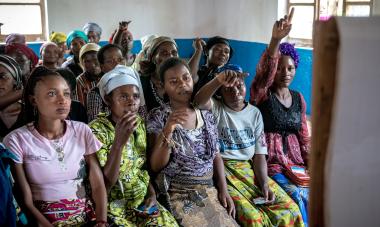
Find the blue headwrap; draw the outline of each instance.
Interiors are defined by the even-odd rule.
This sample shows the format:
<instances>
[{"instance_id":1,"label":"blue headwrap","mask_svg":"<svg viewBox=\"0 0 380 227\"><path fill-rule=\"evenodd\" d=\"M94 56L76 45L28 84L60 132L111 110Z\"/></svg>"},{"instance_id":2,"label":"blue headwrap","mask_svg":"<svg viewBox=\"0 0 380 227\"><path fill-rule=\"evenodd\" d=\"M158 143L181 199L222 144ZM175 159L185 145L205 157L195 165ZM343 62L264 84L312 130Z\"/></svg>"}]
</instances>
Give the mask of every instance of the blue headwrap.
<instances>
[{"instance_id":1,"label":"blue headwrap","mask_svg":"<svg viewBox=\"0 0 380 227\"><path fill-rule=\"evenodd\" d=\"M225 65L221 67L216 70L216 73L218 73L222 72L226 70L237 71L235 72L243 73L242 67L236 64L225 64Z\"/></svg>"},{"instance_id":2,"label":"blue headwrap","mask_svg":"<svg viewBox=\"0 0 380 227\"><path fill-rule=\"evenodd\" d=\"M67 47L70 48L72 40L74 40L74 39L79 37L79 38L83 39L86 43L88 43L88 39L87 35L83 32L79 30L76 30L72 31L68 34L66 42Z\"/></svg>"},{"instance_id":3,"label":"blue headwrap","mask_svg":"<svg viewBox=\"0 0 380 227\"><path fill-rule=\"evenodd\" d=\"M83 29L84 33L88 34L88 33L92 31L98 34L99 36L100 37L102 33L102 29L98 24L91 22L89 22L83 26Z\"/></svg>"}]
</instances>

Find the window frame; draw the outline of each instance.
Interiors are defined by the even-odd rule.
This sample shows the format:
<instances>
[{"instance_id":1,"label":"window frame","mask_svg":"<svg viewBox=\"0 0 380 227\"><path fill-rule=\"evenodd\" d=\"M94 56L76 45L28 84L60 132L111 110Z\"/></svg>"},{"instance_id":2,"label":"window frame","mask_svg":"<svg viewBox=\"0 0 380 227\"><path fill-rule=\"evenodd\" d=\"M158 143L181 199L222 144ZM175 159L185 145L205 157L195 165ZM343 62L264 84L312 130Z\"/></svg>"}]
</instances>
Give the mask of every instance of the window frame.
<instances>
[{"instance_id":1,"label":"window frame","mask_svg":"<svg viewBox=\"0 0 380 227\"><path fill-rule=\"evenodd\" d=\"M313 6L314 8L313 13L314 11L313 19L314 17L314 21L319 20L320 12L320 0L314 0L314 3L291 3L291 0L287 0L286 5L287 12L289 12L292 6ZM353 0L351 1L343 0L342 12L342 16L345 16L347 7L351 5L365 5L370 7L370 12L369 16L372 16L373 12L373 0L369 0L368 2L358 1ZM290 42L296 43L296 46L307 47L312 47L312 38L310 39L295 38L290 36L288 36L289 43ZM312 32L314 33L314 28L312 28ZM312 37L314 36L313 34Z\"/></svg>"},{"instance_id":2,"label":"window frame","mask_svg":"<svg viewBox=\"0 0 380 227\"><path fill-rule=\"evenodd\" d=\"M20 33L23 34L25 37L27 42L32 42L37 40L38 39L42 40L40 41L45 41L47 36L45 35L47 34L46 23L45 0L39 0L39 3L33 3L17 2L2 2L0 3L0 7L4 5L10 5L10 6L14 5L18 5L22 6L25 5L29 6L33 5L38 6L40 7L41 17L41 23L42 33L38 34L26 34ZM0 40L1 42L5 42L5 38L9 35L7 34L2 34L0 28Z\"/></svg>"}]
</instances>

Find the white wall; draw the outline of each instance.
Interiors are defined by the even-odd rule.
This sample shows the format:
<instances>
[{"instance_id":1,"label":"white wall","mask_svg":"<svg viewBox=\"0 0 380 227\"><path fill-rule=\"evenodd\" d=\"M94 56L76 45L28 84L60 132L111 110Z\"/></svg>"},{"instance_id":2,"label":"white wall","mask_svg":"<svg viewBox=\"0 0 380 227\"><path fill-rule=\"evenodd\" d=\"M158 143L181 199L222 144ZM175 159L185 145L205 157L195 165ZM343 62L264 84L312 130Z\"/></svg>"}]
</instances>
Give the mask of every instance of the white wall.
<instances>
[{"instance_id":1,"label":"white wall","mask_svg":"<svg viewBox=\"0 0 380 227\"><path fill-rule=\"evenodd\" d=\"M84 24L89 21L97 22L103 29L103 33L102 40L107 40L114 29L118 26L118 22L122 20L132 20L130 28L136 40L147 34L154 34L167 35L176 38L180 38L207 37L217 35L221 35L231 39L262 42L268 42L271 34L271 29L273 21L277 18L277 0L158 0L79 0L47 0L48 22L48 31L61 31L67 33L75 28L81 29Z\"/></svg>"}]
</instances>

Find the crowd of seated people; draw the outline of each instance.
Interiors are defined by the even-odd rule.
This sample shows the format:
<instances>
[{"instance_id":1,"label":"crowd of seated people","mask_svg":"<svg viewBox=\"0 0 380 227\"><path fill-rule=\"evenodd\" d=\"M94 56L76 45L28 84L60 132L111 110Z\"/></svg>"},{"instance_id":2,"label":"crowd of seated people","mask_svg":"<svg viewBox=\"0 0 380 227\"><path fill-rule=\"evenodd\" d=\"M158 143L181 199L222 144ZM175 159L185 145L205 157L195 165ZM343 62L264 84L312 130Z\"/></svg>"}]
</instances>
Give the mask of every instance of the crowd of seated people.
<instances>
[{"instance_id":1,"label":"crowd of seated people","mask_svg":"<svg viewBox=\"0 0 380 227\"><path fill-rule=\"evenodd\" d=\"M308 184L297 180L290 172L295 166L307 173L310 139L306 116L306 104L301 93L289 89L300 60L294 45L282 41L290 32L293 12L273 24L271 39L258 64L252 63L251 67L256 67L256 74L251 85L246 85L243 80L247 75L239 65L229 63L232 55L236 55L228 39L218 36L203 40L198 38L193 41L194 53L188 62L178 56L178 46L173 38L159 35L147 36L140 54L132 54L133 36L128 26L131 22L121 21L106 45L99 46L103 29L92 21L84 25L82 30L73 30L68 35L54 31L40 49L40 58L28 47L22 34L10 34L0 52L0 184L1 191L0 226L303 226L307 226ZM200 60L204 54L206 63L200 67ZM250 94L250 100L245 99L248 90Z\"/></svg>"}]
</instances>

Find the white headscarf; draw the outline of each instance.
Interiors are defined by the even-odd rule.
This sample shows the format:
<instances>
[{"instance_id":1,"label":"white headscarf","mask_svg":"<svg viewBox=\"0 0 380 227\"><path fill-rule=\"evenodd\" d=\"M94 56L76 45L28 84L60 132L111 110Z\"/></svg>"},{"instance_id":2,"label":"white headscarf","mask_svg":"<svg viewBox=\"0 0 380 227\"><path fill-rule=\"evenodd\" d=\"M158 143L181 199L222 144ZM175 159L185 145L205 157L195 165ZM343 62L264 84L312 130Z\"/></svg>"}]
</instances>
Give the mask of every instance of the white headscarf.
<instances>
[{"instance_id":1,"label":"white headscarf","mask_svg":"<svg viewBox=\"0 0 380 227\"><path fill-rule=\"evenodd\" d=\"M134 85L138 87L141 95L140 96L141 98L140 105L144 105L145 103L144 99L143 98L143 93L140 80L138 74L133 68L122 65L117 65L114 69L104 74L97 85L99 89L101 97L102 97L103 101L105 101L105 96L109 94L115 89L124 85Z\"/></svg>"}]
</instances>

